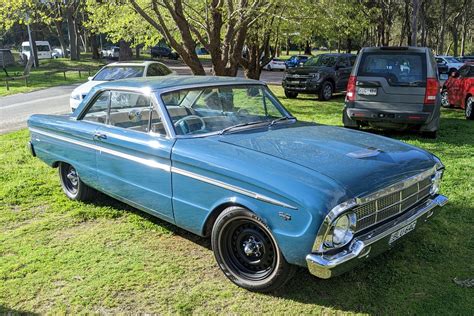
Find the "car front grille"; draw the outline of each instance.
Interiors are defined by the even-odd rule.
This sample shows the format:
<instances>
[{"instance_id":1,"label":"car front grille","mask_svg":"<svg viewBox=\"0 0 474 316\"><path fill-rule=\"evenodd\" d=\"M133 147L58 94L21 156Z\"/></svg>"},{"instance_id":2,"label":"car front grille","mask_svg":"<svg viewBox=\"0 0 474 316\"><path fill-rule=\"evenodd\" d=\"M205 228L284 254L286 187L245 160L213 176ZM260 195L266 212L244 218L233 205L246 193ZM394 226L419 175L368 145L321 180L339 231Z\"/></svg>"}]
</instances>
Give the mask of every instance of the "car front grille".
<instances>
[{"instance_id":1,"label":"car front grille","mask_svg":"<svg viewBox=\"0 0 474 316\"><path fill-rule=\"evenodd\" d=\"M399 191L393 192L358 206L353 209L357 216L357 222L355 231L358 232L377 224L387 219L400 214L406 211L411 207L424 199L429 195L432 183L431 176L429 176Z\"/></svg>"}]
</instances>

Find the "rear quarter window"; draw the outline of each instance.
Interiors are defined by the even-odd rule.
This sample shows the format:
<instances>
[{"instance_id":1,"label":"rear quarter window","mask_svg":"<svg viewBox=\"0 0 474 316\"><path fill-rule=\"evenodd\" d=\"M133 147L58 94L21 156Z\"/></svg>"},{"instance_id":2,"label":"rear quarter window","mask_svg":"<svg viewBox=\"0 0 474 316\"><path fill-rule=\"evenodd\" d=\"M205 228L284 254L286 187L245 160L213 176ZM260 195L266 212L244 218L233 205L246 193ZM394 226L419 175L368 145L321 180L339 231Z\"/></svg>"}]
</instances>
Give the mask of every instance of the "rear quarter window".
<instances>
[{"instance_id":1,"label":"rear quarter window","mask_svg":"<svg viewBox=\"0 0 474 316\"><path fill-rule=\"evenodd\" d=\"M376 52L372 53L366 53L362 55L361 61L359 66L357 76L384 77L390 85L398 86L409 85L424 85L426 82L426 71L427 73L426 56L424 53L412 53L408 52L404 53L396 52Z\"/></svg>"}]
</instances>

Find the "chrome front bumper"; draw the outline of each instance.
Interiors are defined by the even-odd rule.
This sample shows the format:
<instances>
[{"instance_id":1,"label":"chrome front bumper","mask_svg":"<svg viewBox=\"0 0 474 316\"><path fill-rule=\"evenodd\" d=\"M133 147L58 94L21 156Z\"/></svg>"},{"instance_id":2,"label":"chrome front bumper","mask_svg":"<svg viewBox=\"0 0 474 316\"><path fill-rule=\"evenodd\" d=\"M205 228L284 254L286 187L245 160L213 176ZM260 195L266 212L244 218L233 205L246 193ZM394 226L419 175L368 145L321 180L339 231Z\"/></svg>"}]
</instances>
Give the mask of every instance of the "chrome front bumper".
<instances>
[{"instance_id":1,"label":"chrome front bumper","mask_svg":"<svg viewBox=\"0 0 474 316\"><path fill-rule=\"evenodd\" d=\"M438 207L442 207L448 202L448 198L442 195L438 195L434 198L431 198L394 220L374 229L363 235L355 237L347 249L333 255L312 253L307 255L306 260L310 273L320 278L327 279L341 274L350 270L364 261L377 255L391 248L398 240L390 243L391 235L416 221L415 230L422 224L427 221L438 211Z\"/></svg>"}]
</instances>

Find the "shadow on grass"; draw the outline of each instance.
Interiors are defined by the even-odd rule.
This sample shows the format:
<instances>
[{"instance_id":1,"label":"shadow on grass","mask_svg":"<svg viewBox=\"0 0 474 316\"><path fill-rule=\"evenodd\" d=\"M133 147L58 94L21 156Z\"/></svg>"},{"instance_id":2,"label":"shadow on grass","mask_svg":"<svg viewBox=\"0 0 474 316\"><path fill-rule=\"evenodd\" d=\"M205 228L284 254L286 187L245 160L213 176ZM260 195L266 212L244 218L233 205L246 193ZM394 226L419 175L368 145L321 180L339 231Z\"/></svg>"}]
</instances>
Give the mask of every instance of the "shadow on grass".
<instances>
[{"instance_id":1,"label":"shadow on grass","mask_svg":"<svg viewBox=\"0 0 474 316\"><path fill-rule=\"evenodd\" d=\"M2 305L0 305L0 315L40 315L39 313L35 313L30 311L26 311L13 309Z\"/></svg>"}]
</instances>

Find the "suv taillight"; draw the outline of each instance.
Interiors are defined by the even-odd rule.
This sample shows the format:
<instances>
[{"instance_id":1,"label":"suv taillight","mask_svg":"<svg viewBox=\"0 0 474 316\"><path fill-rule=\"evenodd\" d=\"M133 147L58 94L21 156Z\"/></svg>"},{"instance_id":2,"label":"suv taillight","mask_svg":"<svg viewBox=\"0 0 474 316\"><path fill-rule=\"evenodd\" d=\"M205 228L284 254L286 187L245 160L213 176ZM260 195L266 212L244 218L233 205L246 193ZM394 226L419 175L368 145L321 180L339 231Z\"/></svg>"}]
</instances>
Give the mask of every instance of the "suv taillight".
<instances>
[{"instance_id":1,"label":"suv taillight","mask_svg":"<svg viewBox=\"0 0 474 316\"><path fill-rule=\"evenodd\" d=\"M349 79L346 91L346 101L353 102L351 101L355 101L356 89L356 85L357 77L355 76L350 76Z\"/></svg>"},{"instance_id":2,"label":"suv taillight","mask_svg":"<svg viewBox=\"0 0 474 316\"><path fill-rule=\"evenodd\" d=\"M427 78L426 89L424 101L424 104L434 105L436 100L436 97L439 91L439 83L437 79L433 78Z\"/></svg>"}]
</instances>

